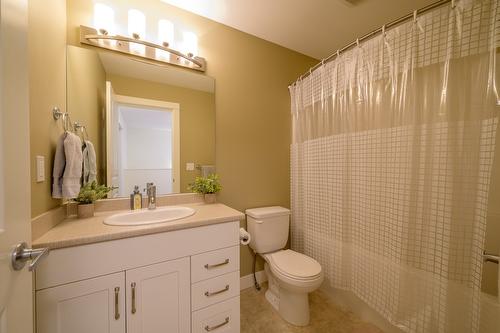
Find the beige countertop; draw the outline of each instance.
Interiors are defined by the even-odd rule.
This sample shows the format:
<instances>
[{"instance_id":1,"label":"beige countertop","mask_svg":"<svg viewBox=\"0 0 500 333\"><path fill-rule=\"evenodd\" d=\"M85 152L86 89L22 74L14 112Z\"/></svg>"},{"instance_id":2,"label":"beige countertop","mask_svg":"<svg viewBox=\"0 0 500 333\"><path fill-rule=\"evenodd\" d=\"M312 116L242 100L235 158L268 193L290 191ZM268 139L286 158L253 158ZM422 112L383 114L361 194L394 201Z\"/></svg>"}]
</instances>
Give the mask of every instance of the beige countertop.
<instances>
[{"instance_id":1,"label":"beige countertop","mask_svg":"<svg viewBox=\"0 0 500 333\"><path fill-rule=\"evenodd\" d=\"M181 219L168 222L136 226L113 226L104 224L103 221L106 217L123 211L115 211L97 212L94 217L85 219L79 219L75 217L71 217L58 224L40 237L33 241L32 246L36 248L47 247L54 249L100 242L169 231L183 229L244 219L245 215L238 211L222 204L217 203L213 204L206 204L197 203L193 204L183 204L182 206L191 207L197 211L194 215Z\"/></svg>"}]
</instances>

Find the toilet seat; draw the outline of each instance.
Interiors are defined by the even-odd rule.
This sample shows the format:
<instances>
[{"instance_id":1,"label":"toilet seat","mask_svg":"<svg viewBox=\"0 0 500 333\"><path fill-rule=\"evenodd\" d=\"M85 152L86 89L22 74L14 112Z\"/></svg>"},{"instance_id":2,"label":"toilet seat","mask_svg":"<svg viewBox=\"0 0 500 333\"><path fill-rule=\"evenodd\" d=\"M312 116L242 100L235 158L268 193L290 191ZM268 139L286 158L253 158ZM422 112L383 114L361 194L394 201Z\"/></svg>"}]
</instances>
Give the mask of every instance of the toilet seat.
<instances>
[{"instance_id":1,"label":"toilet seat","mask_svg":"<svg viewBox=\"0 0 500 333\"><path fill-rule=\"evenodd\" d=\"M282 250L264 255L264 259L269 263L271 270L277 277L281 277L287 280L292 280L300 283L300 281L305 282L314 281L318 279L322 279L322 269L320 264L312 258L292 250Z\"/></svg>"}]
</instances>

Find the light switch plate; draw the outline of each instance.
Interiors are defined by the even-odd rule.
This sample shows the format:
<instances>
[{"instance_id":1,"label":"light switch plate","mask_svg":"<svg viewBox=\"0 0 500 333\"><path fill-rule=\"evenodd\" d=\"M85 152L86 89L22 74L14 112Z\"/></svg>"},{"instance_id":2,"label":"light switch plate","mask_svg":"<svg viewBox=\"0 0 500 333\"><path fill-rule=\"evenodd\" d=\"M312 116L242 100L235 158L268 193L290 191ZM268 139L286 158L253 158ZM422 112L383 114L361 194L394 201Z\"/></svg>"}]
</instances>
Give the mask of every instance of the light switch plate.
<instances>
[{"instance_id":1,"label":"light switch plate","mask_svg":"<svg viewBox=\"0 0 500 333\"><path fill-rule=\"evenodd\" d=\"M36 156L36 180L37 182L41 182L45 181L45 160L44 156Z\"/></svg>"},{"instance_id":2,"label":"light switch plate","mask_svg":"<svg viewBox=\"0 0 500 333\"><path fill-rule=\"evenodd\" d=\"M194 171L195 169L195 163L191 162L187 162L189 163L186 163L186 170L189 171Z\"/></svg>"}]
</instances>

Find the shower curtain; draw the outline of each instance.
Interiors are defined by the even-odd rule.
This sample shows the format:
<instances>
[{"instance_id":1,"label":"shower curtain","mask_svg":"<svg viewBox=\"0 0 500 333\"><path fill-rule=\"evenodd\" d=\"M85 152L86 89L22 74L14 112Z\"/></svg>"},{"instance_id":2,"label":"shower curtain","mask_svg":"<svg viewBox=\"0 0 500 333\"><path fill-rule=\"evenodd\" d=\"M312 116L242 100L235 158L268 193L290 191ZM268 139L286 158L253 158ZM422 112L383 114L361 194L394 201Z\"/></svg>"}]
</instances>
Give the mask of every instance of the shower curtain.
<instances>
[{"instance_id":1,"label":"shower curtain","mask_svg":"<svg viewBox=\"0 0 500 333\"><path fill-rule=\"evenodd\" d=\"M499 4L494 0L475 1L463 0L431 11L354 47L313 71L290 87L292 110L291 181L292 225L292 248L311 256L321 262L329 286L351 291L394 325L407 332L481 332L480 288L490 174L493 162L499 109L495 81L495 68L500 25Z\"/></svg>"}]
</instances>

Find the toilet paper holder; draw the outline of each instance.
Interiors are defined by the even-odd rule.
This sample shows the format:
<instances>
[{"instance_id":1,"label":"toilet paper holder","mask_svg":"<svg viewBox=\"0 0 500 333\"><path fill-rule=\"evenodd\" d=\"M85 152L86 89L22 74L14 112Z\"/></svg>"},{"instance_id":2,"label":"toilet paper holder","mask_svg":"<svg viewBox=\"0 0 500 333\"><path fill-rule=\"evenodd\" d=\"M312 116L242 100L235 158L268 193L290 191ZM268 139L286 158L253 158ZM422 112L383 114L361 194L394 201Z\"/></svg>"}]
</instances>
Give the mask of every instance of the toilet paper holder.
<instances>
[{"instance_id":1,"label":"toilet paper holder","mask_svg":"<svg viewBox=\"0 0 500 333\"><path fill-rule=\"evenodd\" d=\"M483 258L484 262L490 262L494 263L499 264L500 260L500 256L489 253L488 253L485 251L483 251Z\"/></svg>"}]
</instances>

